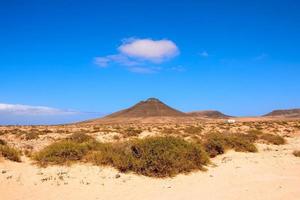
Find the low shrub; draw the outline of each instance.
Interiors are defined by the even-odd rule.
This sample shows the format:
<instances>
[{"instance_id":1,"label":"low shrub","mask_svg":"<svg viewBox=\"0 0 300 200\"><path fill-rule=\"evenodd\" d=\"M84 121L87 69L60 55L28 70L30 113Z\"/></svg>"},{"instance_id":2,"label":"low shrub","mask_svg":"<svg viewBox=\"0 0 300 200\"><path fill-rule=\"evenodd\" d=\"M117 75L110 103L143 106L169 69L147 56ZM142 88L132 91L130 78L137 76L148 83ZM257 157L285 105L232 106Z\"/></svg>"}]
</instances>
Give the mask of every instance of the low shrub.
<instances>
[{"instance_id":1,"label":"low shrub","mask_svg":"<svg viewBox=\"0 0 300 200\"><path fill-rule=\"evenodd\" d=\"M295 150L293 153L294 156L299 157L300 157L300 150Z\"/></svg>"},{"instance_id":2,"label":"low shrub","mask_svg":"<svg viewBox=\"0 0 300 200\"><path fill-rule=\"evenodd\" d=\"M78 160L89 162L98 165L106 165L114 167L123 172L132 171L138 174L154 177L169 177L174 176L179 173L186 173L195 170L201 170L209 161L207 154L204 150L201 145L185 141L185 140L173 137L151 137L151 138L131 140L126 142L118 143L100 143L96 142L90 143L91 142L77 143L73 141L63 141L52 144L36 154L33 158L43 165L50 164L63 164Z\"/></svg>"},{"instance_id":3,"label":"low shrub","mask_svg":"<svg viewBox=\"0 0 300 200\"><path fill-rule=\"evenodd\" d=\"M12 161L21 162L21 153L17 150L14 148L10 147L6 145L0 145L0 156L4 156L3 157Z\"/></svg>"},{"instance_id":4,"label":"low shrub","mask_svg":"<svg viewBox=\"0 0 300 200\"><path fill-rule=\"evenodd\" d=\"M0 140L0 145L6 145L7 144L6 141L5 141L1 139Z\"/></svg>"},{"instance_id":5,"label":"low shrub","mask_svg":"<svg viewBox=\"0 0 300 200\"><path fill-rule=\"evenodd\" d=\"M31 132L26 132L25 135L25 139L28 140L38 139L40 134L38 133L40 132L36 132L35 131Z\"/></svg>"},{"instance_id":6,"label":"low shrub","mask_svg":"<svg viewBox=\"0 0 300 200\"><path fill-rule=\"evenodd\" d=\"M48 146L39 152L33 155L33 158L39 162L39 164L43 165L52 164L63 164L70 163L70 161L77 161L82 159L89 149L87 144L83 143L77 143L72 141L64 140L66 141L62 141L54 143Z\"/></svg>"},{"instance_id":7,"label":"low shrub","mask_svg":"<svg viewBox=\"0 0 300 200\"><path fill-rule=\"evenodd\" d=\"M210 157L214 157L220 154L226 153L224 152L229 149L234 149L235 151L242 152L257 152L257 149L252 140L253 140L252 136L251 136L244 134L229 134L213 133L209 133L204 139L204 146L206 151L209 155Z\"/></svg>"},{"instance_id":8,"label":"low shrub","mask_svg":"<svg viewBox=\"0 0 300 200\"><path fill-rule=\"evenodd\" d=\"M135 140L123 143L100 145L98 147L98 151L94 151L87 155L86 160L98 165L110 165L124 172L130 171L147 176L156 177L170 177L180 173L186 173L195 170L203 169L203 166L209 162L208 156L201 146L193 143L190 143L182 139L171 137L153 137L145 139Z\"/></svg>"},{"instance_id":9,"label":"low shrub","mask_svg":"<svg viewBox=\"0 0 300 200\"><path fill-rule=\"evenodd\" d=\"M128 127L130 128L126 128L126 129L122 131L122 133L124 136L125 137L129 137L138 136L141 132L142 134L142 130L133 128L134 127Z\"/></svg>"},{"instance_id":10,"label":"low shrub","mask_svg":"<svg viewBox=\"0 0 300 200\"><path fill-rule=\"evenodd\" d=\"M260 136L260 140L261 139L267 142L268 143L276 145L282 145L286 143L285 139L281 136L272 134L264 134Z\"/></svg>"},{"instance_id":11,"label":"low shrub","mask_svg":"<svg viewBox=\"0 0 300 200\"><path fill-rule=\"evenodd\" d=\"M130 148L130 155L133 159L132 160L132 165L128 165L129 169L143 175L161 177L169 176L173 176L179 173L185 172L189 172L193 170L199 169L203 169L203 165L208 164L208 158L206 153L203 148L199 145L185 141L185 140L173 137L154 137L152 138L145 138L147 139L133 141Z\"/></svg>"},{"instance_id":12,"label":"low shrub","mask_svg":"<svg viewBox=\"0 0 300 200\"><path fill-rule=\"evenodd\" d=\"M76 132L78 133L73 133L72 135L67 138L69 140L74 142L81 143L94 141L96 140L92 137L86 134L81 132Z\"/></svg>"},{"instance_id":13,"label":"low shrub","mask_svg":"<svg viewBox=\"0 0 300 200\"><path fill-rule=\"evenodd\" d=\"M199 126L189 126L185 128L184 131L185 133L192 134L199 134L203 131L203 127Z\"/></svg>"}]
</instances>

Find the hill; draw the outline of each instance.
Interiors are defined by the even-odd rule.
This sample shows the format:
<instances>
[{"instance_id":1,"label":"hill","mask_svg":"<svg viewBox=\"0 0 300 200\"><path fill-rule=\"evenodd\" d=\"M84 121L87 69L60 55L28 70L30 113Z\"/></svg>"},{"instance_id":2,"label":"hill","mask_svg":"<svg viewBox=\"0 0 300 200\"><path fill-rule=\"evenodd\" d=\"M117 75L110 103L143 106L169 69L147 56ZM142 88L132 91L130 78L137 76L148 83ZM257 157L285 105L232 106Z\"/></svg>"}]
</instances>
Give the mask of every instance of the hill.
<instances>
[{"instance_id":1,"label":"hill","mask_svg":"<svg viewBox=\"0 0 300 200\"><path fill-rule=\"evenodd\" d=\"M143 117L141 118L150 117L182 117L186 116L186 114L182 112L172 108L162 102L158 99L154 98L149 98L148 100L142 101L131 107L127 109L116 112L105 117L106 118L130 118Z\"/></svg>"},{"instance_id":2,"label":"hill","mask_svg":"<svg viewBox=\"0 0 300 200\"><path fill-rule=\"evenodd\" d=\"M207 110L205 111L196 111L187 113L189 116L194 117L206 118L215 119L226 119L231 117L231 116L226 115L221 112L213 110Z\"/></svg>"},{"instance_id":3,"label":"hill","mask_svg":"<svg viewBox=\"0 0 300 200\"><path fill-rule=\"evenodd\" d=\"M300 118L300 109L285 109L281 110L275 110L263 116L270 117L276 117L293 118Z\"/></svg>"},{"instance_id":4,"label":"hill","mask_svg":"<svg viewBox=\"0 0 300 200\"><path fill-rule=\"evenodd\" d=\"M113 113L102 118L95 119L83 122L84 123L89 123L93 124L98 123L137 123L135 122L142 123L159 123L178 122L183 120L181 119L189 118L187 114L183 112L177 110L165 104L158 99L154 98L150 98L140 102L129 108Z\"/></svg>"}]
</instances>

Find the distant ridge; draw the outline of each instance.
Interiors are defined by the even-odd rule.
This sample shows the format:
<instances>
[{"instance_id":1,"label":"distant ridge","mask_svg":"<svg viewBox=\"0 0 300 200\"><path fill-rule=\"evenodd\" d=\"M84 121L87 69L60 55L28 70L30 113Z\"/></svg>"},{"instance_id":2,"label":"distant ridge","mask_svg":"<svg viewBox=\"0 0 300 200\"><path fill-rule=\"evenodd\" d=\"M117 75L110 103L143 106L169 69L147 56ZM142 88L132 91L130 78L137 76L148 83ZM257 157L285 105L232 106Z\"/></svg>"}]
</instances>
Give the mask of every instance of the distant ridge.
<instances>
[{"instance_id":1,"label":"distant ridge","mask_svg":"<svg viewBox=\"0 0 300 200\"><path fill-rule=\"evenodd\" d=\"M294 118L300 118L300 109L284 109L280 110L275 110L263 116L268 117L277 117Z\"/></svg>"},{"instance_id":2,"label":"distant ridge","mask_svg":"<svg viewBox=\"0 0 300 200\"><path fill-rule=\"evenodd\" d=\"M208 118L213 119L225 119L230 118L233 116L226 115L219 111L211 110L206 110L204 111L196 111L187 113L189 116L194 117Z\"/></svg>"}]
</instances>

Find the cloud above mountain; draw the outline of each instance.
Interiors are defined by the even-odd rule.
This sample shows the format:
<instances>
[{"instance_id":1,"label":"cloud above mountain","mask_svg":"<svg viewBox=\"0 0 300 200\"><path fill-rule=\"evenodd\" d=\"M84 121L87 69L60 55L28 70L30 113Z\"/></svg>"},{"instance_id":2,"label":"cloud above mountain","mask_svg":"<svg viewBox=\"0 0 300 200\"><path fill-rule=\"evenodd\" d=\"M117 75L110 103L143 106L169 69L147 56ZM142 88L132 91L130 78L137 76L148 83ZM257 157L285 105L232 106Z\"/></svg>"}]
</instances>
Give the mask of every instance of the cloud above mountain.
<instances>
[{"instance_id":1,"label":"cloud above mountain","mask_svg":"<svg viewBox=\"0 0 300 200\"><path fill-rule=\"evenodd\" d=\"M146 39L130 38L127 39L123 40L123 42L117 49L118 53L116 54L98 57L94 57L94 63L99 66L104 68L109 66L115 64L126 67L129 71L137 73L147 73L151 72L151 73L159 71L160 67L158 65L169 60L180 54L179 49L173 41L165 39L159 40L155 40L147 38Z\"/></svg>"}]
</instances>

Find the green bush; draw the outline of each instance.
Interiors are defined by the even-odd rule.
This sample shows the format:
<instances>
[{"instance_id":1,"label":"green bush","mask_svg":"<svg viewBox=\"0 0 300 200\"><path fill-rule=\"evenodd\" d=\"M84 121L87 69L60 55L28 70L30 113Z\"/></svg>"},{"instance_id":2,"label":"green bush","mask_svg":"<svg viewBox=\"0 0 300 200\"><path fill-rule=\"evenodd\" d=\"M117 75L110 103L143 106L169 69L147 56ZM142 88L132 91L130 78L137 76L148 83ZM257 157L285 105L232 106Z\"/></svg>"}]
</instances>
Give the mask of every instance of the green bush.
<instances>
[{"instance_id":1,"label":"green bush","mask_svg":"<svg viewBox=\"0 0 300 200\"><path fill-rule=\"evenodd\" d=\"M0 145L0 155L7 159L8 159L12 161L21 162L21 157L20 159L21 153L19 151L13 148L6 145Z\"/></svg>"}]
</instances>

